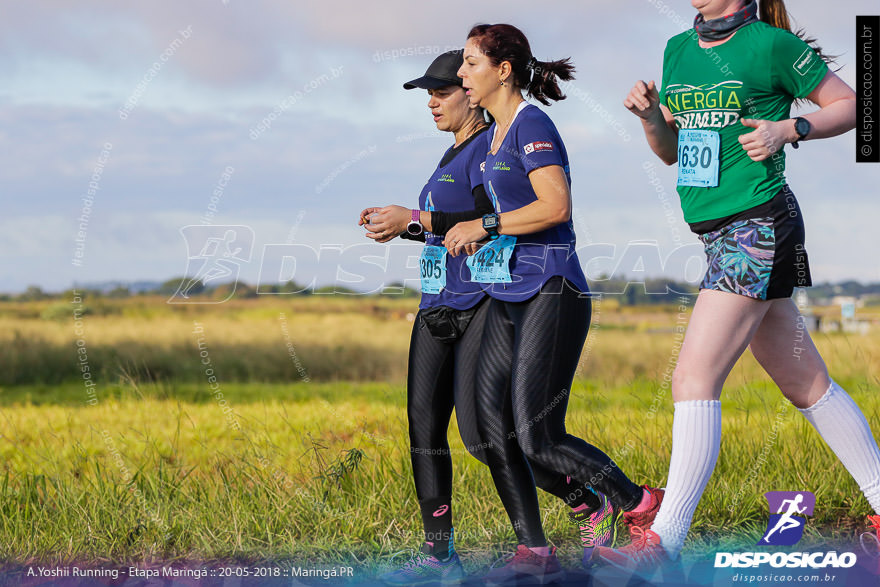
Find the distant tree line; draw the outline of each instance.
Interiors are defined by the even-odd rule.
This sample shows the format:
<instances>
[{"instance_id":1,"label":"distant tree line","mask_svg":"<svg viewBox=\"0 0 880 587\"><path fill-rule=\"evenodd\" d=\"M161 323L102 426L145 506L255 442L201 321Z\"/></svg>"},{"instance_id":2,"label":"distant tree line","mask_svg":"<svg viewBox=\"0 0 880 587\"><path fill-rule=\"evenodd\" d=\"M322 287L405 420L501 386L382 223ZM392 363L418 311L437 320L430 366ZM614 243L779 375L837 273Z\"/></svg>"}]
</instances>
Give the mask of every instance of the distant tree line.
<instances>
[{"instance_id":1,"label":"distant tree line","mask_svg":"<svg viewBox=\"0 0 880 587\"><path fill-rule=\"evenodd\" d=\"M368 294L339 285L330 285L310 288L292 281L280 284L256 286L240 281L207 287L199 281L189 289L189 297L197 299L227 299L231 296L237 299L255 298L260 295L287 295L304 296L333 294L383 296L419 298L420 292L399 282L390 283L379 292ZM644 305L660 305L677 303L682 295L695 295L699 288L688 283L661 278L643 280L611 279L604 275L589 282L591 291L604 297L617 299L621 305L631 306ZM142 282L132 286L116 284L103 286L94 285L79 287L56 293L47 292L37 286L28 286L24 292L17 294L0 294L0 301L14 301L21 302L71 299L74 289L80 297L114 299L144 296L173 297L187 278L177 277L159 283L151 284ZM807 289L809 298L816 301L827 300L835 296L850 296L880 303L880 283L864 284L854 281L846 281L838 283L823 283Z\"/></svg>"}]
</instances>

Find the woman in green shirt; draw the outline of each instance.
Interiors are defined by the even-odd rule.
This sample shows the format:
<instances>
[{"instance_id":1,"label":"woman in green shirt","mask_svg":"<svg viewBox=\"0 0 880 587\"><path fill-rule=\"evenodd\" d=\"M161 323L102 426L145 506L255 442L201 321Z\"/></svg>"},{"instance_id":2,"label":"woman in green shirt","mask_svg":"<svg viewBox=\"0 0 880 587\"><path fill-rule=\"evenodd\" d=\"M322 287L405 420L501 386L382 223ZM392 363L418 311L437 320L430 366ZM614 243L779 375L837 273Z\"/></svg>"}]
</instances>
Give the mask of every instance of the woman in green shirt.
<instances>
[{"instance_id":1,"label":"woman in green shirt","mask_svg":"<svg viewBox=\"0 0 880 587\"><path fill-rule=\"evenodd\" d=\"M679 163L678 188L686 221L705 245L709 268L701 287L673 377L674 414L671 461L665 497L652 527L633 533L633 543L621 549L598 548L593 556L622 568L650 567L678 557L698 502L715 467L720 446L722 385L747 346L789 401L807 418L858 483L875 513L880 511L880 452L865 418L851 398L829 377L825 364L813 344L791 297L794 287L811 286L801 211L785 179L785 144L836 136L855 128L856 114L855 92L828 68L822 53L791 32L783 0L760 0L760 20L756 0L691 0L698 12L694 28L670 39L664 55L662 86L638 81L623 104L641 119L650 148L668 165ZM801 118L790 119L790 107L797 98L812 101L820 109ZM869 516L869 521L880 530L880 516Z\"/></svg>"}]
</instances>

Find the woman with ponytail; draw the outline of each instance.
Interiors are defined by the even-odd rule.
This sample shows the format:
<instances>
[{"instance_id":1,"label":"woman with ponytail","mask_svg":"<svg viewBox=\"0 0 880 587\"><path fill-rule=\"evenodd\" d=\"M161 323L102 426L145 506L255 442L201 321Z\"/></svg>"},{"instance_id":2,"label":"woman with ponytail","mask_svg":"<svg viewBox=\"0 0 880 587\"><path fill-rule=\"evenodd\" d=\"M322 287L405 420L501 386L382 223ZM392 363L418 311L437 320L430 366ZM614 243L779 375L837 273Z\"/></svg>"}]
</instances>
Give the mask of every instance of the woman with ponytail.
<instances>
[{"instance_id":1,"label":"woman with ponytail","mask_svg":"<svg viewBox=\"0 0 880 587\"><path fill-rule=\"evenodd\" d=\"M536 60L523 33L509 24L477 25L469 33L459 74L473 106L485 107L496 121L487 133L489 146L482 180L496 211L478 220L461 222L448 231L444 244L453 257L466 252L472 280L482 283L491 300L485 322L476 371L476 411L478 428L496 488L520 543L513 560L484 577L489 584L506 584L526 580L544 583L564 576L553 549L549 549L543 533L531 463L569 479L572 497L582 500L575 508L582 529L589 538L584 555L588 561L595 546L612 544L619 514L631 525L651 524L663 493L634 484L604 452L565 431L565 416L572 383L589 327L591 307L587 284L577 256L572 222L569 163L565 147L551 119L540 109L524 101L523 92L545 105L565 98L557 80L572 80L574 69L567 59L547 62Z\"/></svg>"},{"instance_id":2,"label":"woman with ponytail","mask_svg":"<svg viewBox=\"0 0 880 587\"><path fill-rule=\"evenodd\" d=\"M425 89L429 97L427 104L437 129L453 133L455 143L448 148L419 196L419 210L395 205L365 208L359 215L359 224L365 226L368 237L382 244L396 238L425 241L426 246L421 259L422 297L411 335L407 383L407 410L412 471L425 537L423 545L401 566L378 577L386 585L449 584L465 580L465 573L455 549L452 506L453 484L453 464L446 434L454 407L461 438L468 452L485 465L486 457L477 426L475 412L475 371L484 321L489 303L480 283L471 283L463 256L446 259L446 249L440 245L448 229L458 222L479 218L495 210L482 183L482 171L488 147L484 109L472 106L456 73L462 62L462 49L443 53L432 62L423 76L403 84L404 90ZM537 463L530 463L536 486L561 499L570 509L569 518L580 526L584 547L593 546L593 526L584 514L585 504L597 499L590 488L574 484L562 474L547 471Z\"/></svg>"},{"instance_id":3,"label":"woman with ponytail","mask_svg":"<svg viewBox=\"0 0 880 587\"><path fill-rule=\"evenodd\" d=\"M618 550L597 548L595 556L621 568L651 567L678 558L698 503L714 469L720 449L722 387L731 370L747 347L787 398L813 426L856 481L875 513L880 511L880 451L864 416L848 394L830 378L825 365L805 329L792 297L793 288L811 286L802 214L784 175L786 142L798 149L799 143L837 136L853 129L856 121L855 92L829 69L822 52L791 31L783 0L760 0L760 10L755 0L691 0L698 12L694 29L671 38L665 50L661 89L639 80L623 104L640 118L650 147L667 165L678 163L678 187L685 219L706 247L708 265L673 376L674 412L671 459L665 498L652 527L638 530L634 543ZM791 103L805 98L820 108L802 117L790 118ZM869 516L869 522L880 530L880 516Z\"/></svg>"}]
</instances>

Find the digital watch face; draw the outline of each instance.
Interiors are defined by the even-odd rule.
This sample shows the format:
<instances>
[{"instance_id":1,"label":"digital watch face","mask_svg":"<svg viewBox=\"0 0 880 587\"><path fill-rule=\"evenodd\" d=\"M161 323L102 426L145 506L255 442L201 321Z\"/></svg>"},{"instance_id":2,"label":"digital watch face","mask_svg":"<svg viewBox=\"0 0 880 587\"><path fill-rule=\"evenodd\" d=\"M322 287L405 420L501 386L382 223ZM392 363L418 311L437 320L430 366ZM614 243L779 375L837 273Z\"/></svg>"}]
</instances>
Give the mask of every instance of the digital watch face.
<instances>
[{"instance_id":1,"label":"digital watch face","mask_svg":"<svg viewBox=\"0 0 880 587\"><path fill-rule=\"evenodd\" d=\"M795 125L796 131L801 139L802 138L806 137L809 133L811 129L811 126L808 120L802 118L798 118Z\"/></svg>"}]
</instances>

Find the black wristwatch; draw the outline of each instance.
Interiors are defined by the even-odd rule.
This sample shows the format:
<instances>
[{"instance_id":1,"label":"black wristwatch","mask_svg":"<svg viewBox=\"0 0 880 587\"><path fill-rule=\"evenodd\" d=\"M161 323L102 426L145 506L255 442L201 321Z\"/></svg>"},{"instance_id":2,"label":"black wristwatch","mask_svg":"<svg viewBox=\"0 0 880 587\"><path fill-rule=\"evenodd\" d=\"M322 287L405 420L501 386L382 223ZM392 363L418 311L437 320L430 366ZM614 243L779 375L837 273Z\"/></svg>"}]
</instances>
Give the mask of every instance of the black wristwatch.
<instances>
[{"instance_id":1,"label":"black wristwatch","mask_svg":"<svg viewBox=\"0 0 880 587\"><path fill-rule=\"evenodd\" d=\"M802 117L797 117L795 120L795 130L798 135L798 139L792 143L793 148L799 148L799 141L805 139L812 130L812 126L810 122L806 119Z\"/></svg>"},{"instance_id":2,"label":"black wristwatch","mask_svg":"<svg viewBox=\"0 0 880 587\"><path fill-rule=\"evenodd\" d=\"M487 214L482 217L482 227L488 234L490 239L494 240L498 238L499 235L498 230L500 227L500 218L498 213L490 213L492 214Z\"/></svg>"}]
</instances>

